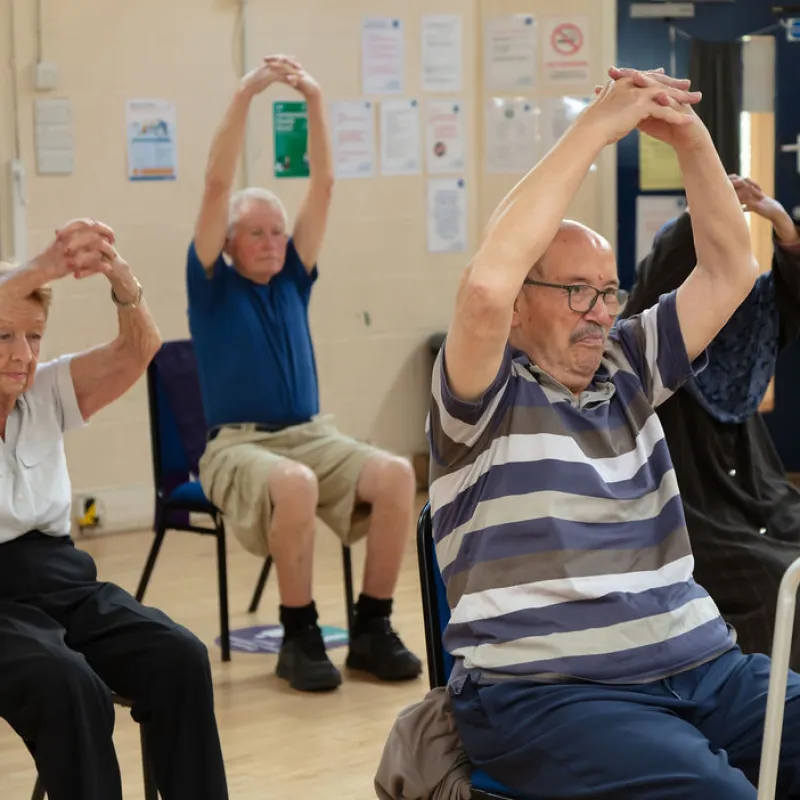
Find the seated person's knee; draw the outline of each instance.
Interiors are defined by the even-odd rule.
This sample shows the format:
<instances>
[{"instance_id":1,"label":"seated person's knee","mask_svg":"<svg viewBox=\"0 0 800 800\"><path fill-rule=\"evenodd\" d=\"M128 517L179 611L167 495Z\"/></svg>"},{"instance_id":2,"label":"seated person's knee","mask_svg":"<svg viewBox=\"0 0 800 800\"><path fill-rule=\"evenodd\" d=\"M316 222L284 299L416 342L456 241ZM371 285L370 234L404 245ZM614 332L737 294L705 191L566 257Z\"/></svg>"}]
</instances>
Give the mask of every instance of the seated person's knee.
<instances>
[{"instance_id":1,"label":"seated person's knee","mask_svg":"<svg viewBox=\"0 0 800 800\"><path fill-rule=\"evenodd\" d=\"M281 510L282 514L290 514L294 518L315 516L319 497L319 489L317 479L312 470L302 464L287 460L276 467L270 475L269 488L271 499L276 508Z\"/></svg>"},{"instance_id":2,"label":"seated person's knee","mask_svg":"<svg viewBox=\"0 0 800 800\"><path fill-rule=\"evenodd\" d=\"M408 460L387 453L378 458L374 459L371 470L365 475L366 480L362 481L361 493L366 501L373 502L387 500L397 503L411 503L416 489L416 478L413 470Z\"/></svg>"}]
</instances>

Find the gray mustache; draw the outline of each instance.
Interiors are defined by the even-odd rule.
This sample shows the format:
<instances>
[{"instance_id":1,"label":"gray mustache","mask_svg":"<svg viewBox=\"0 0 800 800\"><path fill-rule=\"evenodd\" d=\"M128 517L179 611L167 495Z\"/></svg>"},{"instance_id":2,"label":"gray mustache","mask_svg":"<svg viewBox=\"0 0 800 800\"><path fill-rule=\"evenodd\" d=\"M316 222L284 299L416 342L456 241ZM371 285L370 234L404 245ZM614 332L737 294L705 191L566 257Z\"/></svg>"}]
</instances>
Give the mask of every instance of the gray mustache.
<instances>
[{"instance_id":1,"label":"gray mustache","mask_svg":"<svg viewBox=\"0 0 800 800\"><path fill-rule=\"evenodd\" d=\"M605 329L599 324L593 322L589 322L580 328L574 331L570 338L570 343L576 343L588 338L599 336L605 341L606 335Z\"/></svg>"}]
</instances>

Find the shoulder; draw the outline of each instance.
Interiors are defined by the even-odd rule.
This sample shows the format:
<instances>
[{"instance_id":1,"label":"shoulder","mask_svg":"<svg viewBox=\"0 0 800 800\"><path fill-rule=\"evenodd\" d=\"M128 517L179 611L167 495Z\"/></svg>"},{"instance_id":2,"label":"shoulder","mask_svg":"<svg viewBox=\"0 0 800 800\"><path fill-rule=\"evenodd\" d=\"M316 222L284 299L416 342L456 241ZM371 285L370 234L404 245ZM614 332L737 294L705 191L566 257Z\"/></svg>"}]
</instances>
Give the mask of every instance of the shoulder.
<instances>
[{"instance_id":1,"label":"shoulder","mask_svg":"<svg viewBox=\"0 0 800 800\"><path fill-rule=\"evenodd\" d=\"M36 425L48 425L51 421L59 432L65 430L82 426L84 422L79 409L72 376L71 365L75 354L67 354L41 364L37 368L32 385L24 393L22 399L32 416Z\"/></svg>"}]
</instances>

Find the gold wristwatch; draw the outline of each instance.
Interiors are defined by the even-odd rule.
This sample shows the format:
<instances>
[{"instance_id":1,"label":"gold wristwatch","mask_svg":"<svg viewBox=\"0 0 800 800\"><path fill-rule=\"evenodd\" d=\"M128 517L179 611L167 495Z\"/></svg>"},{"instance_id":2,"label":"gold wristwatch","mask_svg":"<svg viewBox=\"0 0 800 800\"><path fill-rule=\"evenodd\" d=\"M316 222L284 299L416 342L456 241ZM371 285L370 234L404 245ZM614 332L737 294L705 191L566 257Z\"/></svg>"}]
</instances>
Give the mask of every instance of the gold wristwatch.
<instances>
[{"instance_id":1,"label":"gold wristwatch","mask_svg":"<svg viewBox=\"0 0 800 800\"><path fill-rule=\"evenodd\" d=\"M137 288L137 294L134 300L126 302L120 302L116 296L113 287L111 289L111 298L115 305L120 309L129 310L137 308L143 296L143 287L137 278L132 276Z\"/></svg>"}]
</instances>

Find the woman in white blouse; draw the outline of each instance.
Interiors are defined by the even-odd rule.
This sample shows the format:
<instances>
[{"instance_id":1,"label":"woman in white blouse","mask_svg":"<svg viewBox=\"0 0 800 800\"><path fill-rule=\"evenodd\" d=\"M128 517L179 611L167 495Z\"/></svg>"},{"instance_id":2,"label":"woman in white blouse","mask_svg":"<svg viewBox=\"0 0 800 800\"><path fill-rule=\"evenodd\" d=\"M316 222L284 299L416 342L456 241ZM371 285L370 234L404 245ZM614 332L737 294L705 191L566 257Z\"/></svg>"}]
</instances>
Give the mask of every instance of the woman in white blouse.
<instances>
[{"instance_id":1,"label":"woman in white blouse","mask_svg":"<svg viewBox=\"0 0 800 800\"><path fill-rule=\"evenodd\" d=\"M146 727L159 789L164 800L221 800L228 795L214 711L212 681L206 649L198 639L157 610L140 605L119 586L99 581L92 557L76 548L70 536L71 487L63 447L63 431L82 426L90 417L125 393L143 373L160 344L160 335L142 297L142 287L114 246L114 234L108 227L91 220L75 220L58 231L52 245L24 267L0 269L0 649L0 713L30 746L50 800L117 800L122 797L120 774L112 739L114 720L111 690L133 701L132 716ZM41 365L37 364L51 300L50 282L70 276L80 279L102 274L109 282L119 321L119 335L107 344Z\"/></svg>"}]
</instances>

